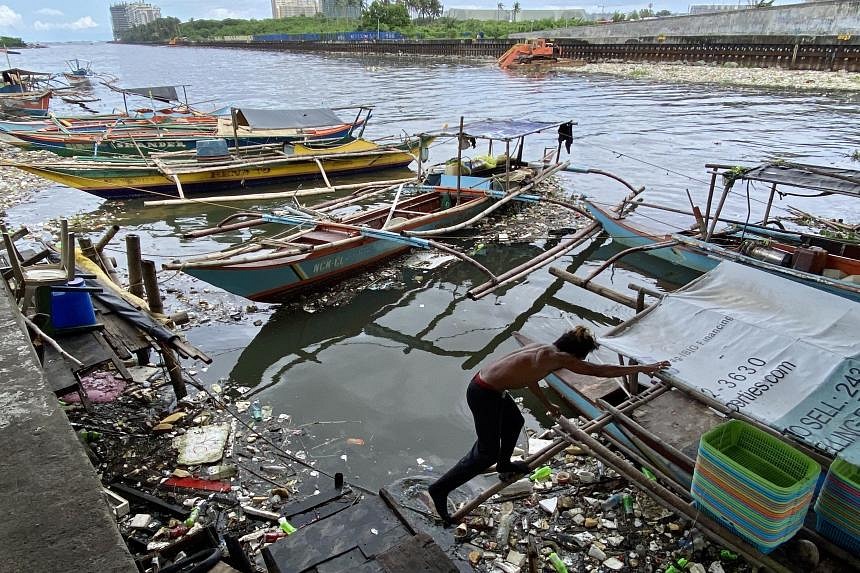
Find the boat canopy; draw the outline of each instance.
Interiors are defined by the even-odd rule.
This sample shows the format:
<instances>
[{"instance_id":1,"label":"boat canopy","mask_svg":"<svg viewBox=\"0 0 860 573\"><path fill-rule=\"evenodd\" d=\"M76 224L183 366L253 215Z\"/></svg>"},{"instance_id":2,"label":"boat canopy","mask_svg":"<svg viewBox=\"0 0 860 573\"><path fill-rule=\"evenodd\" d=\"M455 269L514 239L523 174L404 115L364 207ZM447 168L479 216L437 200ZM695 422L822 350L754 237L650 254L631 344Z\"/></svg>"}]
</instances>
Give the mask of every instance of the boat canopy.
<instances>
[{"instance_id":1,"label":"boat canopy","mask_svg":"<svg viewBox=\"0 0 860 573\"><path fill-rule=\"evenodd\" d=\"M515 140L528 135L555 128L568 121L554 122L535 121L526 119L508 120L499 120L487 119L468 123L463 126L463 136L473 138L506 141ZM459 129L447 129L430 132L424 135L443 137L457 137L460 133Z\"/></svg>"},{"instance_id":2,"label":"boat canopy","mask_svg":"<svg viewBox=\"0 0 860 573\"><path fill-rule=\"evenodd\" d=\"M645 363L668 359L672 364L665 376L670 382L704 394L760 422L832 455L860 440L860 303L733 262L721 262L717 267L676 292L666 295L660 302L610 331L599 342L607 348Z\"/></svg>"},{"instance_id":3,"label":"boat canopy","mask_svg":"<svg viewBox=\"0 0 860 573\"><path fill-rule=\"evenodd\" d=\"M165 102L180 102L176 87L187 87L182 85L176 86L158 86L130 88L123 88L108 86L113 90L124 94L135 95Z\"/></svg>"},{"instance_id":4,"label":"boat canopy","mask_svg":"<svg viewBox=\"0 0 860 573\"><path fill-rule=\"evenodd\" d=\"M839 194L860 197L860 171L848 169L824 166L818 166L790 163L768 163L753 168L745 169L739 173L732 171L724 172L731 175L733 180L752 180L785 185L828 193Z\"/></svg>"},{"instance_id":5,"label":"boat canopy","mask_svg":"<svg viewBox=\"0 0 860 573\"><path fill-rule=\"evenodd\" d=\"M283 110L240 108L236 108L236 125L255 129L279 129L325 127L341 125L345 122L331 109L318 108Z\"/></svg>"},{"instance_id":6,"label":"boat canopy","mask_svg":"<svg viewBox=\"0 0 860 573\"><path fill-rule=\"evenodd\" d=\"M24 76L48 76L52 74L45 72L40 72L30 71L19 68L11 68L0 71L4 75L11 74L23 77Z\"/></svg>"}]
</instances>

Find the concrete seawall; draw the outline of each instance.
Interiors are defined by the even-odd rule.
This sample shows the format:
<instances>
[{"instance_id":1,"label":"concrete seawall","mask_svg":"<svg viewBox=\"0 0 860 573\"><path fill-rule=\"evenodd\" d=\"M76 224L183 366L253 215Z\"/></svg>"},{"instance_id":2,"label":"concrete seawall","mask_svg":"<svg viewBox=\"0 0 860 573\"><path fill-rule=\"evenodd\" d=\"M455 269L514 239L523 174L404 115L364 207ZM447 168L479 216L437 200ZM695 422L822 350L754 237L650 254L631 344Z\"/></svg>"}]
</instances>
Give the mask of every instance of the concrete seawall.
<instances>
[{"instance_id":1,"label":"concrete seawall","mask_svg":"<svg viewBox=\"0 0 860 573\"><path fill-rule=\"evenodd\" d=\"M537 37L577 39L591 43L608 43L615 44L629 42L676 42L686 39L700 40L706 38L738 42L762 42L765 37L773 38L774 43L843 43L847 45L860 45L860 0L827 0L822 1L709 14L688 15L538 31L511 35L516 38L532 38Z\"/></svg>"},{"instance_id":2,"label":"concrete seawall","mask_svg":"<svg viewBox=\"0 0 860 573\"><path fill-rule=\"evenodd\" d=\"M121 537L97 476L66 416L42 374L40 365L4 281L0 281L0 373L0 501L3 507L3 518L0 522L0 573L25 571L42 572L78 571L97 572L137 572L136 567Z\"/></svg>"}]
</instances>

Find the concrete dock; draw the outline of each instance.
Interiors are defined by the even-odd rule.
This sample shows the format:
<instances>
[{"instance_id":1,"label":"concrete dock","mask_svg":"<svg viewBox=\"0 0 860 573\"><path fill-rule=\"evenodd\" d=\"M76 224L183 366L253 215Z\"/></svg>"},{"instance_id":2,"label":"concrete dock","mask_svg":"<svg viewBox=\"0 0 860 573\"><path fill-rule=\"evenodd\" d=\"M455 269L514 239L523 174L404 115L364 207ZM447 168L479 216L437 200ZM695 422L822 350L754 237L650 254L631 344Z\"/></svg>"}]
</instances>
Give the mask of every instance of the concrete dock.
<instances>
[{"instance_id":1,"label":"concrete dock","mask_svg":"<svg viewBox=\"0 0 860 573\"><path fill-rule=\"evenodd\" d=\"M0 328L4 333L0 340L0 501L4 514L0 524L0 573L25 571L136 572L137 568L120 535L113 515L103 493L101 483L57 399L43 377L39 362L4 281L0 281Z\"/></svg>"}]
</instances>

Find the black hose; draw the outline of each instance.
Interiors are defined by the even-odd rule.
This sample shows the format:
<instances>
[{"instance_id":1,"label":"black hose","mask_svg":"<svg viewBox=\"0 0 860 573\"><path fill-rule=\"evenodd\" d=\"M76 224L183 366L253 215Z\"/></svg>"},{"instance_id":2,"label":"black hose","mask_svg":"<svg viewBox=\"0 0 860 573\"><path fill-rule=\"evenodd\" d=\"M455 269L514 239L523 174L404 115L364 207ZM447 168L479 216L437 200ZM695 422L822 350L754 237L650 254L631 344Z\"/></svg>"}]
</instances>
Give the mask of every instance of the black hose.
<instances>
[{"instance_id":1,"label":"black hose","mask_svg":"<svg viewBox=\"0 0 860 573\"><path fill-rule=\"evenodd\" d=\"M209 548L192 555L161 569L161 573L206 573L216 566L221 560L221 551L218 547L213 549ZM185 568L192 565L190 569Z\"/></svg>"}]
</instances>

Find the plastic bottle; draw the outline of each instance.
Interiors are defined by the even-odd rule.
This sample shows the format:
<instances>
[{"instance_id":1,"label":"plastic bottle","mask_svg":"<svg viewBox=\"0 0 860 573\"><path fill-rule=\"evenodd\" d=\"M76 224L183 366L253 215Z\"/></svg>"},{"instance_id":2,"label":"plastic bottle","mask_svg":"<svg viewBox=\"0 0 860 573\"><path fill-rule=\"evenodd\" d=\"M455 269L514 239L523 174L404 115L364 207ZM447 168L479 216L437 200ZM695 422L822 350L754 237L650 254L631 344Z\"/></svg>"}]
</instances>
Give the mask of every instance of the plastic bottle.
<instances>
[{"instance_id":1,"label":"plastic bottle","mask_svg":"<svg viewBox=\"0 0 860 573\"><path fill-rule=\"evenodd\" d=\"M549 553L549 558L550 562L557 573L568 573L568 570L565 564L555 552Z\"/></svg>"},{"instance_id":2,"label":"plastic bottle","mask_svg":"<svg viewBox=\"0 0 860 573\"><path fill-rule=\"evenodd\" d=\"M632 495L626 494L622 496L622 503L624 514L627 516L632 516L634 513L633 500Z\"/></svg>"},{"instance_id":3,"label":"plastic bottle","mask_svg":"<svg viewBox=\"0 0 860 573\"><path fill-rule=\"evenodd\" d=\"M254 400L250 407L250 413L252 418L257 421L262 421L263 417L261 404L259 400Z\"/></svg>"},{"instance_id":4,"label":"plastic bottle","mask_svg":"<svg viewBox=\"0 0 860 573\"><path fill-rule=\"evenodd\" d=\"M642 467L642 472L649 480L654 481L656 480L656 477L654 473L649 469L645 467Z\"/></svg>"},{"instance_id":5,"label":"plastic bottle","mask_svg":"<svg viewBox=\"0 0 860 573\"><path fill-rule=\"evenodd\" d=\"M193 526L197 521L199 517L199 513L200 511L199 507L195 507L191 512L188 518L184 521L184 525L189 528Z\"/></svg>"},{"instance_id":6,"label":"plastic bottle","mask_svg":"<svg viewBox=\"0 0 860 573\"><path fill-rule=\"evenodd\" d=\"M552 469L548 466L543 466L538 468L531 474L530 479L533 481L542 481L548 479L552 474Z\"/></svg>"},{"instance_id":7,"label":"plastic bottle","mask_svg":"<svg viewBox=\"0 0 860 573\"><path fill-rule=\"evenodd\" d=\"M89 443L97 441L102 438L102 433L95 431L82 429L78 431L78 435L80 440L85 443Z\"/></svg>"},{"instance_id":8,"label":"plastic bottle","mask_svg":"<svg viewBox=\"0 0 860 573\"><path fill-rule=\"evenodd\" d=\"M279 526L282 531L288 535L296 532L298 530L294 526L287 521L286 517L281 516L278 519Z\"/></svg>"},{"instance_id":9,"label":"plastic bottle","mask_svg":"<svg viewBox=\"0 0 860 573\"><path fill-rule=\"evenodd\" d=\"M720 557L721 559L733 561L738 559L738 555L734 553L727 549L722 549L720 552Z\"/></svg>"}]
</instances>

